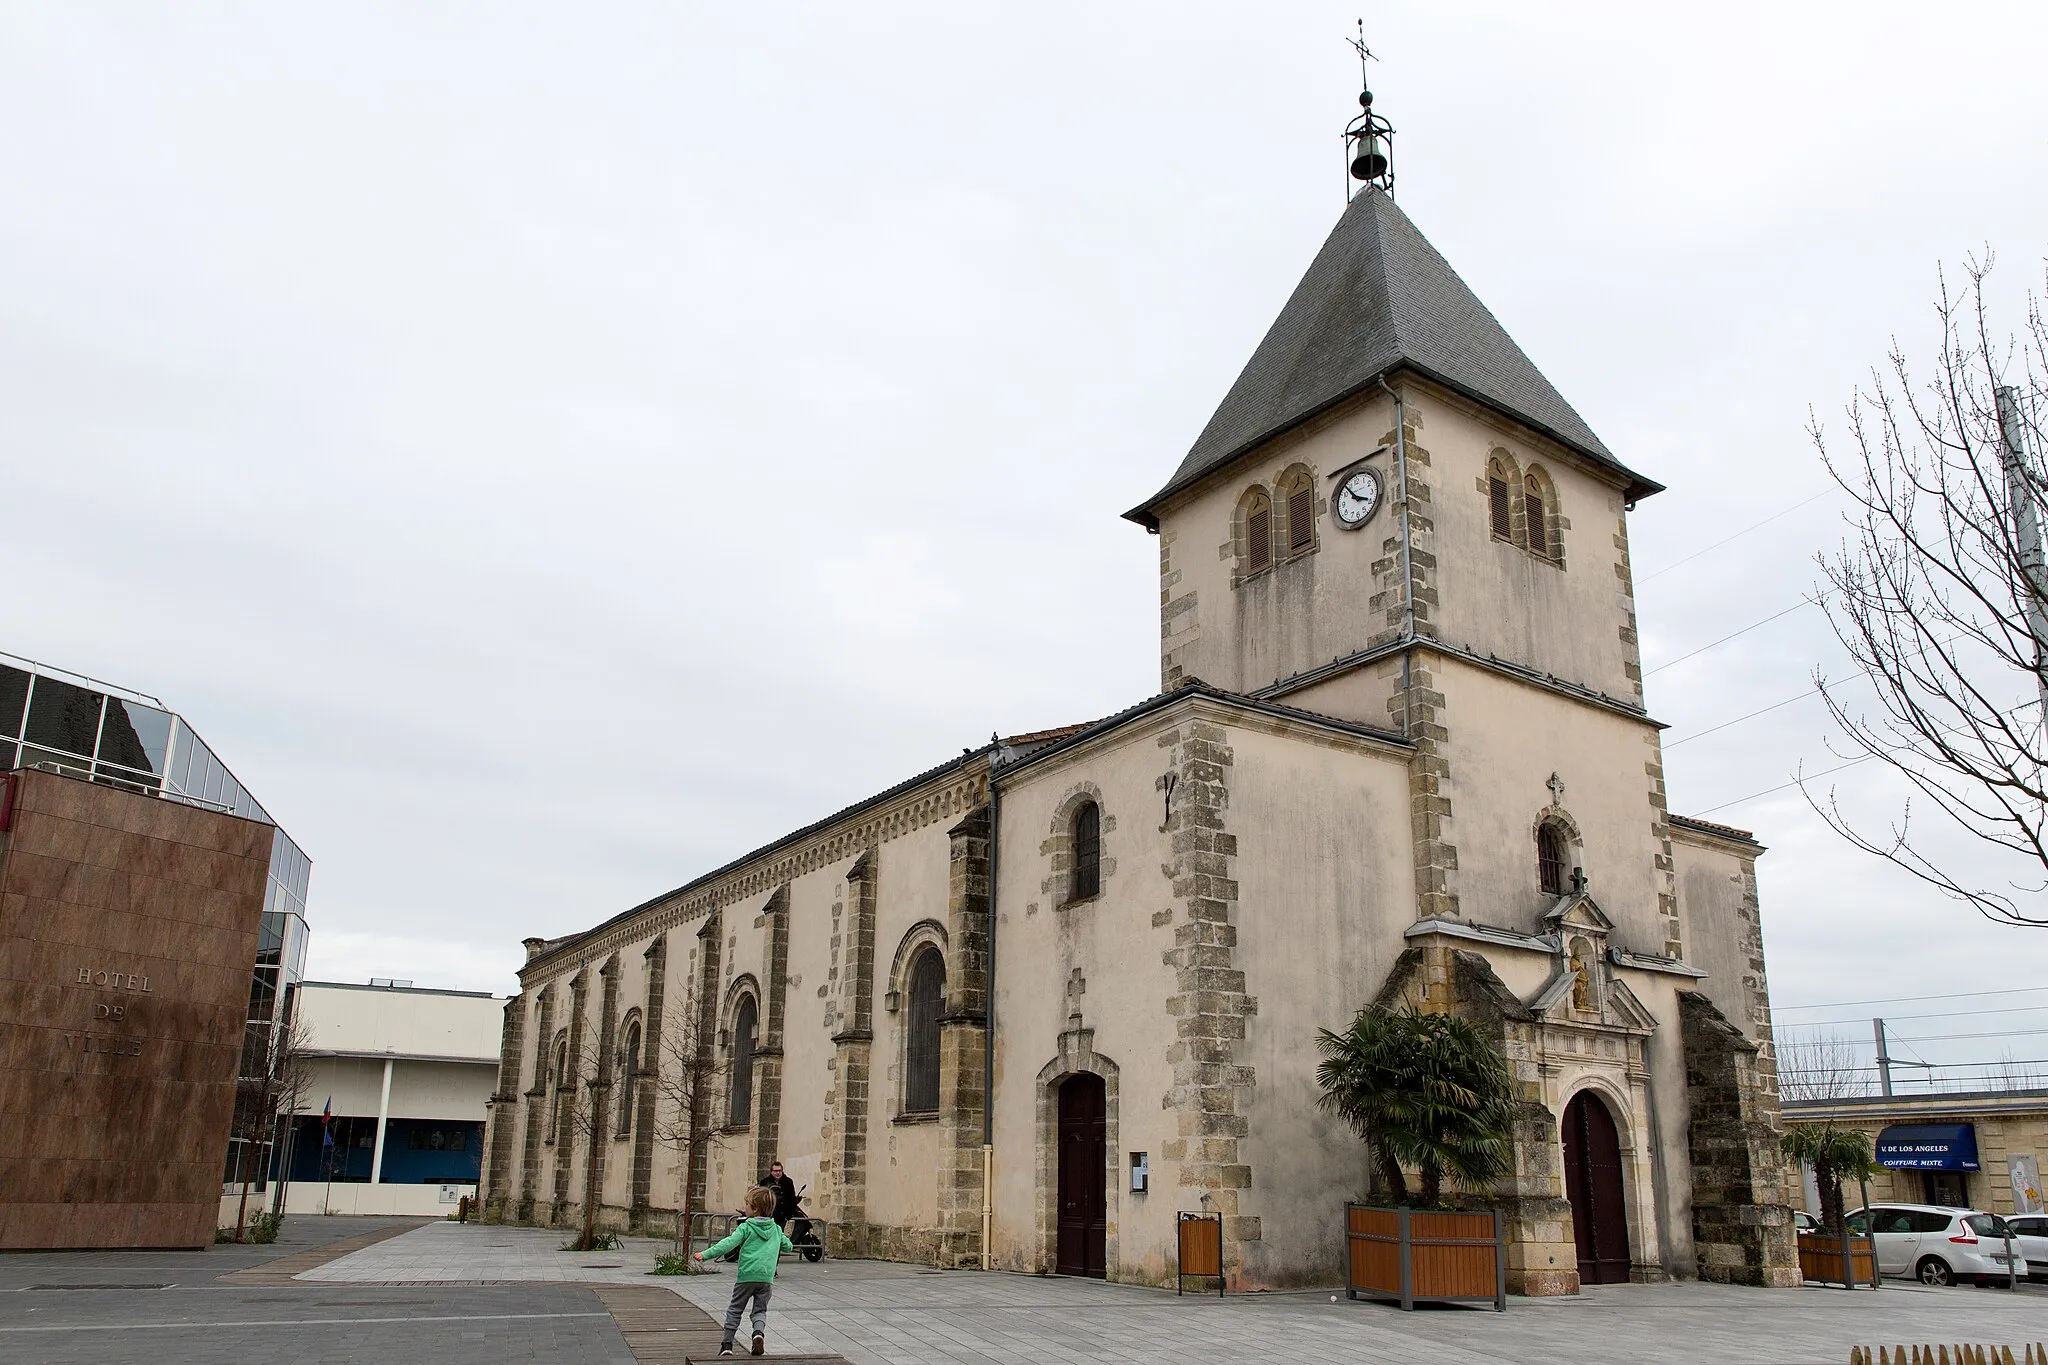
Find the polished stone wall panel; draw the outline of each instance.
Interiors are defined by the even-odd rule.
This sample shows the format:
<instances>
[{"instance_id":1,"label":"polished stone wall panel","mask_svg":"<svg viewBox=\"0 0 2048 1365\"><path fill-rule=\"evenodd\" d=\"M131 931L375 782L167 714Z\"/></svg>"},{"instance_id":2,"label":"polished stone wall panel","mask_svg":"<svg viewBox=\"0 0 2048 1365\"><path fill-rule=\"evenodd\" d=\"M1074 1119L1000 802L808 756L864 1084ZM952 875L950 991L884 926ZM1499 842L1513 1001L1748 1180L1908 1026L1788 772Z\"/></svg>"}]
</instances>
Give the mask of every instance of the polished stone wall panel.
<instances>
[{"instance_id":1,"label":"polished stone wall panel","mask_svg":"<svg viewBox=\"0 0 2048 1365\"><path fill-rule=\"evenodd\" d=\"M272 841L270 825L47 773L20 772L11 830L0 834L0 1249L200 1246L211 1244Z\"/></svg>"}]
</instances>

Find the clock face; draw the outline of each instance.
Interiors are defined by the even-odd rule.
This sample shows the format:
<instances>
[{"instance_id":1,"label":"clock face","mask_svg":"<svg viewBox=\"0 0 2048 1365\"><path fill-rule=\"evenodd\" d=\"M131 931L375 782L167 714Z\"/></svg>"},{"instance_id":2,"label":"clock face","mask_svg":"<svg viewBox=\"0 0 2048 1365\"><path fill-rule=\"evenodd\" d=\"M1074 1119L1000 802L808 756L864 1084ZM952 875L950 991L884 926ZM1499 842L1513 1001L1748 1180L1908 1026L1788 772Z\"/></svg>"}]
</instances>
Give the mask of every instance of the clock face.
<instances>
[{"instance_id":1,"label":"clock face","mask_svg":"<svg viewBox=\"0 0 2048 1365\"><path fill-rule=\"evenodd\" d=\"M1369 467L1355 471L1344 478L1337 491L1334 508L1337 521L1346 529L1355 529L1363 525L1373 516L1381 501L1382 483L1379 475Z\"/></svg>"}]
</instances>

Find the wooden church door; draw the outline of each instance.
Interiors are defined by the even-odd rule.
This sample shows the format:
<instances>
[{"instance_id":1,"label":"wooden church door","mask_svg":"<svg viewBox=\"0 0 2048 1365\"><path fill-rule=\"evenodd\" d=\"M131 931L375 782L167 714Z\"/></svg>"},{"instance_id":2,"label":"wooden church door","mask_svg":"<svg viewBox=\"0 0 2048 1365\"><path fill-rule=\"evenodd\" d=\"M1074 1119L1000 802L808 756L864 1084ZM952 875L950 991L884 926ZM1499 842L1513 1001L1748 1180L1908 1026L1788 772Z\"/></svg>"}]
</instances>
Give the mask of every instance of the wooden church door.
<instances>
[{"instance_id":1,"label":"wooden church door","mask_svg":"<svg viewBox=\"0 0 2048 1365\"><path fill-rule=\"evenodd\" d=\"M1062 1274L1104 1278L1106 1274L1106 1096L1102 1077L1082 1072L1062 1082L1058 1092L1058 1208L1056 1270Z\"/></svg>"},{"instance_id":2,"label":"wooden church door","mask_svg":"<svg viewBox=\"0 0 2048 1365\"><path fill-rule=\"evenodd\" d=\"M1568 1103L1562 1123L1566 1194L1572 1210L1579 1273L1583 1284L1628 1283L1630 1264L1626 1208L1619 1141L1614 1121L1605 1104L1588 1091L1581 1091Z\"/></svg>"}]
</instances>

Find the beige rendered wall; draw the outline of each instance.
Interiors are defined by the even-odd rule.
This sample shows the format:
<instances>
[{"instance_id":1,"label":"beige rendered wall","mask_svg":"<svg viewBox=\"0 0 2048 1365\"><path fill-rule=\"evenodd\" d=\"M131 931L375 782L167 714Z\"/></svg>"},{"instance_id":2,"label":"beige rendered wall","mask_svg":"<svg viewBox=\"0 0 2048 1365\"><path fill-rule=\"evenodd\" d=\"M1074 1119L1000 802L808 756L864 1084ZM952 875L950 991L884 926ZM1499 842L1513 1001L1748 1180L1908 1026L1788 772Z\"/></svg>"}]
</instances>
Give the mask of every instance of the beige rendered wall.
<instances>
[{"instance_id":1,"label":"beige rendered wall","mask_svg":"<svg viewBox=\"0 0 2048 1365\"><path fill-rule=\"evenodd\" d=\"M1626 559L1622 494L1612 475L1595 474L1562 447L1434 386L1419 382L1403 386L1409 423L1415 432L1414 469L1431 490L1428 505L1417 512L1431 521L1427 549L1435 558L1430 580L1438 590L1434 613L1436 637L1481 656L1499 656L1630 703L1640 702L1631 582L1619 569ZM1540 467L1554 489L1560 524L1561 559L1548 561L1492 536L1486 481L1489 459L1504 454L1513 474ZM1519 538L1523 507L1513 499Z\"/></svg>"},{"instance_id":2,"label":"beige rendered wall","mask_svg":"<svg viewBox=\"0 0 2048 1365\"><path fill-rule=\"evenodd\" d=\"M1044 1128L1052 1104L1040 1077L1054 1071L1077 1014L1095 1055L1115 1066L1108 1208L1111 1279L1170 1283L1178 1212L1202 1210L1204 1139L1183 1134L1179 1112L1200 1108L1172 1061L1191 1002L1168 961L1188 891L1164 875L1177 850L1162 831L1162 734L1196 724L1193 714L1174 708L1109 740L1036 767L1003 786L997 967L996 1250L1005 1268L1041 1272L1051 1268L1052 1134ZM1234 1110L1242 1125L1235 1170L1215 1192L1235 1201L1231 1228L1248 1239L1235 1284L1245 1287L1328 1280L1336 1265L1340 1203L1360 1187L1365 1164L1355 1138L1314 1111L1315 1030L1342 1026L1376 989L1394 958L1413 903L1405 756L1390 747L1277 733L1253 717L1225 727L1225 828L1235 839L1234 878L1234 954L1214 985L1227 994L1230 970L1242 971L1249 1013L1230 1065L1247 1073ZM1102 896L1062 909L1051 847L1074 800L1085 793L1100 801L1104 817ZM1128 1190L1129 1154L1148 1153L1152 1188L1142 1195Z\"/></svg>"},{"instance_id":3,"label":"beige rendered wall","mask_svg":"<svg viewBox=\"0 0 2048 1365\"><path fill-rule=\"evenodd\" d=\"M705 1208L731 1210L771 1159L781 1159L794 1180L813 1189L807 1205L822 1216L834 1214L832 1181L823 1177L826 1095L833 1084L834 1045L826 1014L837 983L831 909L853 860L845 859L794 878L789 885L789 929L779 1133L773 1152L766 1150L758 1122L723 1132L710 1151ZM914 931L947 918L948 825L934 823L882 844L879 850L875 985L876 1070L871 1089L868 1221L891 1226L928 1227L936 1217L938 1128L928 1121L901 1122L903 1015L883 1008L884 993L899 989L897 955ZM772 893L760 893L723 908L715 1028L730 1030L740 981L750 979L759 1001L761 1030L768 1028L772 927L764 913ZM698 921L670 930L664 1014L666 1027L673 1031L698 971ZM646 1009L645 951L650 936L620 948L620 1025L630 1009ZM605 1204L624 1209L631 1201L632 1141L612 1139L602 1189ZM680 1187L680 1162L672 1147L656 1144L650 1198L659 1207L672 1207ZM586 1002L586 1037L594 1048L603 991L593 986ZM557 1030L567 1027L568 970L558 978ZM553 1163L564 1155L557 1143L544 1159L543 1188L551 1189ZM578 1144L572 1195L581 1195L582 1144ZM757 1116L765 1079L757 1063L754 1106ZM530 1075L534 1043L527 1042L524 1075ZM529 982L532 995L547 983Z\"/></svg>"},{"instance_id":4,"label":"beige rendered wall","mask_svg":"<svg viewBox=\"0 0 2048 1365\"><path fill-rule=\"evenodd\" d=\"M1420 633L1483 656L1498 656L1635 705L1641 696L1623 500L1616 480L1541 436L1421 379L1396 381L1404 400L1414 506L1413 555L1422 591ZM1399 474L1391 451L1366 462L1382 476L1385 504L1362 529L1347 532L1330 515L1331 478L1395 439L1392 399L1375 395L1356 400L1256 451L1161 511L1163 686L1185 673L1235 691L1255 691L1398 635L1405 625L1399 587L1400 515L1395 499ZM1268 572L1245 574L1241 499L1254 485L1272 491L1278 479L1299 466L1314 479L1317 539L1314 551L1291 558L1280 552ZM1492 536L1485 472L1497 451L1518 475L1540 468L1552 487L1561 554L1545 560ZM1327 713L1384 725L1384 709L1336 710L1329 703L1351 696L1341 688L1326 695ZM1526 545L1518 482L1514 519Z\"/></svg>"},{"instance_id":5,"label":"beige rendered wall","mask_svg":"<svg viewBox=\"0 0 2048 1365\"><path fill-rule=\"evenodd\" d=\"M1161 957L1173 944L1173 929L1154 918L1170 908L1170 890L1160 869L1170 856L1156 783L1167 766L1156 741L1169 722L1163 717L1038 765L1001 789L994 1013L997 1043L994 1085L996 1259L1006 1269L1043 1273L1052 1270L1052 1249L1045 1235L1039 1073L1060 1055L1060 1038L1075 1014L1093 1034L1093 1048L1118 1066L1117 1116L1108 1135L1111 1164L1120 1167L1131 1149L1152 1153L1153 1193L1132 1196L1116 1178L1108 1186L1109 1237L1119 1245L1158 1247L1168 1234L1178 1198L1175 1168L1160 1156L1177 1130L1161 1103L1173 1083L1166 1055L1175 1027L1160 1007L1173 990L1172 974ZM1051 845L1077 797L1097 799L1102 811L1102 891L1091 901L1062 908Z\"/></svg>"},{"instance_id":6,"label":"beige rendered wall","mask_svg":"<svg viewBox=\"0 0 2048 1365\"><path fill-rule=\"evenodd\" d=\"M1369 462L1383 480L1383 505L1358 531L1343 531L1329 514L1330 475L1357 463L1392 437L1392 401L1382 397L1355 403L1273 442L1242 461L1225 477L1200 486L1161 513L1163 686L1171 686L1176 670L1230 691L1251 691L1364 647L1385 623L1367 608L1377 590L1375 565L1398 546L1398 521L1392 507L1394 474L1390 456L1380 454ZM1296 558L1277 555L1273 569L1247 578L1242 571L1243 529L1238 517L1242 496L1255 484L1272 493L1277 479L1298 465L1313 477L1317 549Z\"/></svg>"},{"instance_id":7,"label":"beige rendered wall","mask_svg":"<svg viewBox=\"0 0 2048 1365\"><path fill-rule=\"evenodd\" d=\"M1593 897L1617 926L1612 942L1638 952L1663 953L1667 938L1658 900L1663 888L1647 764L1656 757L1655 731L1647 722L1585 704L1459 661L1437 656L1431 662L1442 705L1451 810L1445 836L1458 852L1449 884L1464 917L1533 933L1550 901L1538 888L1535 830L1553 800L1547 783L1554 772L1564 781L1563 807L1584 840L1571 854L1585 869Z\"/></svg>"},{"instance_id":8,"label":"beige rendered wall","mask_svg":"<svg viewBox=\"0 0 2048 1365\"><path fill-rule=\"evenodd\" d=\"M1685 926L1686 960L1709 973L1697 988L1754 1041L1770 1042L1769 1006L1757 902L1756 859L1762 848L1704 836L1673 826L1672 839L1681 920Z\"/></svg>"},{"instance_id":9,"label":"beige rendered wall","mask_svg":"<svg viewBox=\"0 0 2048 1365\"><path fill-rule=\"evenodd\" d=\"M1257 1072L1243 1153L1252 1173L1243 1208L1259 1219L1260 1237L1243 1245L1246 1282L1263 1285L1326 1284L1342 1261L1342 1203L1366 1191L1367 1162L1363 1146L1349 1128L1317 1110L1317 1031L1342 1029L1374 996L1405 946L1401 933L1413 917L1414 900L1406 765L1395 757L1348 752L1243 730L1235 731L1230 826L1238 834L1239 959L1258 1010L1247 1022L1240 1060ZM1198 1208L1188 1190L1180 1207Z\"/></svg>"}]
</instances>

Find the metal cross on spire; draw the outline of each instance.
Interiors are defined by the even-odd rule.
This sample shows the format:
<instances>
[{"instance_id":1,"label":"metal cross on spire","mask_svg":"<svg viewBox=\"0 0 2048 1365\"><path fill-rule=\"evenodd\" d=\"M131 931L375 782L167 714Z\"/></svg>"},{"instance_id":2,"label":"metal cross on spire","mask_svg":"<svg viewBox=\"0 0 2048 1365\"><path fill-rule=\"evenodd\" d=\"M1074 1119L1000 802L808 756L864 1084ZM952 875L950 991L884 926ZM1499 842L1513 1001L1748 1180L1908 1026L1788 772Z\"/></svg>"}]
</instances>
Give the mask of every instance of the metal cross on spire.
<instances>
[{"instance_id":1,"label":"metal cross on spire","mask_svg":"<svg viewBox=\"0 0 2048 1365\"><path fill-rule=\"evenodd\" d=\"M1346 193L1347 204L1353 195L1353 180L1375 187L1391 195L1394 177L1390 166L1394 129L1386 120L1373 112L1373 96L1369 88L1369 62L1377 59L1364 40L1363 25L1360 18L1357 38L1346 40L1359 53L1361 64L1360 112L1345 129L1344 139L1347 168Z\"/></svg>"}]
</instances>

